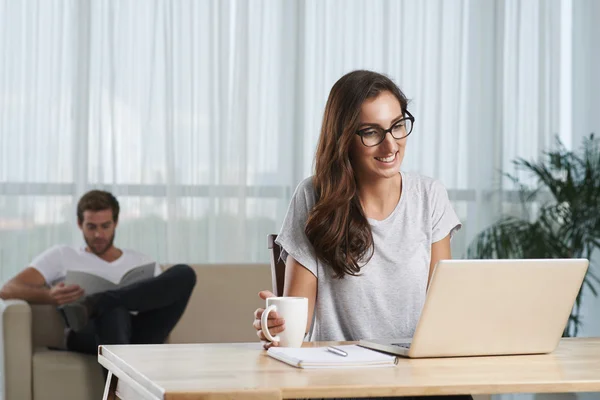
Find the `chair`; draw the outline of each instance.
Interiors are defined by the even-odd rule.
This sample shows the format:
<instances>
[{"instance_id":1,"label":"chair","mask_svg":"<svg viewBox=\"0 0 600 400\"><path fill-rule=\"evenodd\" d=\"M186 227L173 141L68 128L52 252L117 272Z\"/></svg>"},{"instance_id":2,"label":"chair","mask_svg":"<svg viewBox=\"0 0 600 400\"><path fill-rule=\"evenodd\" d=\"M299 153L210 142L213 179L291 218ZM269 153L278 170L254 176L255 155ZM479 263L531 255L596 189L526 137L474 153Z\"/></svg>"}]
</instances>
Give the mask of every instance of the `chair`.
<instances>
[{"instance_id":1,"label":"chair","mask_svg":"<svg viewBox=\"0 0 600 400\"><path fill-rule=\"evenodd\" d=\"M281 259L281 247L275 242L277 235L273 234L269 234L267 238L268 240L268 247L270 250L270 262L271 266L272 288L273 293L277 296L283 296L284 283L285 275L285 261Z\"/></svg>"}]
</instances>

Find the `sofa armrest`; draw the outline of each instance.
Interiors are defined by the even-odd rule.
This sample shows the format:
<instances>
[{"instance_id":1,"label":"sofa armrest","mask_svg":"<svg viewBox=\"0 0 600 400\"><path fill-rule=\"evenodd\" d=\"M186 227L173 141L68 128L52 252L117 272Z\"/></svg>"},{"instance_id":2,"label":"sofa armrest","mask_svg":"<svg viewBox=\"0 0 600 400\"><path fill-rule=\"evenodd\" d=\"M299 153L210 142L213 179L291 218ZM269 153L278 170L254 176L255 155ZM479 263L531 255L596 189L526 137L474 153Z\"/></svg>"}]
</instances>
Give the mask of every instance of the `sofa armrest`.
<instances>
[{"instance_id":1,"label":"sofa armrest","mask_svg":"<svg viewBox=\"0 0 600 400\"><path fill-rule=\"evenodd\" d=\"M0 399L15 399L32 400L32 325L31 308L27 302L20 300L0 300Z\"/></svg>"}]
</instances>

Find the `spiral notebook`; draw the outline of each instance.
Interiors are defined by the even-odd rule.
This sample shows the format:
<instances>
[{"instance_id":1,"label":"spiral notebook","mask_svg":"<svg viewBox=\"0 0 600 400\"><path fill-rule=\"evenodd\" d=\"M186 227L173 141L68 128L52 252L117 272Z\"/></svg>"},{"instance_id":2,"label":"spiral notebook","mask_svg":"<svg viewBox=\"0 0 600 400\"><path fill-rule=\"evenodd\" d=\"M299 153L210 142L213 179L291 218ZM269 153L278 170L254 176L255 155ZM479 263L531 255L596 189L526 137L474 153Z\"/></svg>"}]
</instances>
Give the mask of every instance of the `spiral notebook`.
<instances>
[{"instance_id":1,"label":"spiral notebook","mask_svg":"<svg viewBox=\"0 0 600 400\"><path fill-rule=\"evenodd\" d=\"M301 348L292 348L272 347L266 352L269 356L278 360L299 368L325 368L388 367L395 366L397 362L397 357L368 349L354 345L335 346L349 354L345 357L332 353L325 347Z\"/></svg>"}]
</instances>

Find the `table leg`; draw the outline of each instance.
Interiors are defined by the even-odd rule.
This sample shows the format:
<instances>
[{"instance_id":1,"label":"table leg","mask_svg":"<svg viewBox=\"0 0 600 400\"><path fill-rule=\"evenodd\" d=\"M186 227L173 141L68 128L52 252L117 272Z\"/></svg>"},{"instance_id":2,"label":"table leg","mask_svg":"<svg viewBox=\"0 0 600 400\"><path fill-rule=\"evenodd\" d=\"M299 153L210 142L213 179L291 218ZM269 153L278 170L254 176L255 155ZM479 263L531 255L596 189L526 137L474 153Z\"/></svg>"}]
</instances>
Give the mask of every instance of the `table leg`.
<instances>
[{"instance_id":1,"label":"table leg","mask_svg":"<svg viewBox=\"0 0 600 400\"><path fill-rule=\"evenodd\" d=\"M116 390L118 379L110 370L108 374L105 386L105 388L103 396L103 400L118 400L117 396L116 395Z\"/></svg>"}]
</instances>

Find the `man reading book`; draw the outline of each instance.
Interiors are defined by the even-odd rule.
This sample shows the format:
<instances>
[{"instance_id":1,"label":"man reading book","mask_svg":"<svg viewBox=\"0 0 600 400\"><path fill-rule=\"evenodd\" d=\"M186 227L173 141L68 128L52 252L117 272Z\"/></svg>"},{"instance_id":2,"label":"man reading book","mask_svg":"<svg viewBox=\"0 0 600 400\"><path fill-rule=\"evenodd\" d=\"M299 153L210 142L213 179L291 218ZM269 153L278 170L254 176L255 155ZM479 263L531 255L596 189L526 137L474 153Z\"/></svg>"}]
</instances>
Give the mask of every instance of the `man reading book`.
<instances>
[{"instance_id":1,"label":"man reading book","mask_svg":"<svg viewBox=\"0 0 600 400\"><path fill-rule=\"evenodd\" d=\"M118 248L113 244L119 215L119 202L110 192L94 190L85 194L78 203L77 210L78 225L82 232L86 245L79 248L67 246L55 246L38 255L29 266L4 285L0 291L0 299L21 299L32 303L56 305L65 319L67 327L65 331L65 347L70 350L96 355L98 346L102 344L158 344L163 343L183 313L196 282L196 275L189 266L181 264L172 267L161 273L156 263L154 277L138 280L115 289L87 295L82 287L64 282L69 271L85 272L118 284L128 271L153 261L149 257L136 251Z\"/></svg>"}]
</instances>

